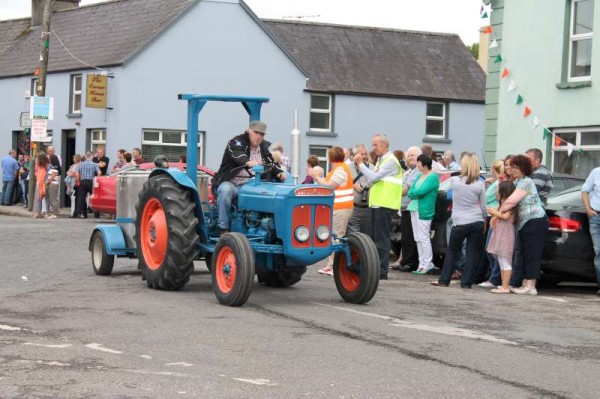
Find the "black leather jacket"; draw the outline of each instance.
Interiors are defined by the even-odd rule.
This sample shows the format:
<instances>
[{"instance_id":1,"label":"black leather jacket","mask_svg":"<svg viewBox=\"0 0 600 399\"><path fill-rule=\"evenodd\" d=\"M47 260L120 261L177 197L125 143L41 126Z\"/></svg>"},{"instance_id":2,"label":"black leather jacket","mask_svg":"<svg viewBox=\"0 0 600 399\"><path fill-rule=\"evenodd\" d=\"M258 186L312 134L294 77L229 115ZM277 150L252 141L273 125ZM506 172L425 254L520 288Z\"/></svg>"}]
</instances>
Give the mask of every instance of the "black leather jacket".
<instances>
[{"instance_id":1,"label":"black leather jacket","mask_svg":"<svg viewBox=\"0 0 600 399\"><path fill-rule=\"evenodd\" d=\"M213 178L212 183L212 189L215 190L222 181L230 181L242 168L250 159L250 144L248 131L235 137L229 141L225 149L220 168ZM260 178L271 180L277 180L277 175L284 172L283 168L275 162L272 155L269 150L270 143L264 140L260 145L261 156L265 167L265 171Z\"/></svg>"}]
</instances>

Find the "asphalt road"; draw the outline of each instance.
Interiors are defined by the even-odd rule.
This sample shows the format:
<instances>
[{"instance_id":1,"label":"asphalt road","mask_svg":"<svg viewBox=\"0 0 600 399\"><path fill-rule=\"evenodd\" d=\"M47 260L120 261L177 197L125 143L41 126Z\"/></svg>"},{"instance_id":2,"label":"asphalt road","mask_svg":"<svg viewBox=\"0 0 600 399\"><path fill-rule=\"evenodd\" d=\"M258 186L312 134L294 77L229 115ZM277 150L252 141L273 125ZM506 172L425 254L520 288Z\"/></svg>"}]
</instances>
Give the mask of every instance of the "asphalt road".
<instances>
[{"instance_id":1,"label":"asphalt road","mask_svg":"<svg viewBox=\"0 0 600 399\"><path fill-rule=\"evenodd\" d=\"M297 286L286 289L271 289L256 284L248 303L239 309L218 305L211 288L210 275L200 261L189 284L180 292L167 292L148 289L136 269L136 260L117 259L112 277L94 276L87 246L95 220L41 220L0 216L0 398L128 397L133 398L586 398L600 397L600 301L593 286L560 287L541 291L537 298L513 295L495 296L483 289L437 288L427 284L433 278L393 272L369 304L361 306L342 303L331 277L319 275L313 266Z\"/></svg>"}]
</instances>

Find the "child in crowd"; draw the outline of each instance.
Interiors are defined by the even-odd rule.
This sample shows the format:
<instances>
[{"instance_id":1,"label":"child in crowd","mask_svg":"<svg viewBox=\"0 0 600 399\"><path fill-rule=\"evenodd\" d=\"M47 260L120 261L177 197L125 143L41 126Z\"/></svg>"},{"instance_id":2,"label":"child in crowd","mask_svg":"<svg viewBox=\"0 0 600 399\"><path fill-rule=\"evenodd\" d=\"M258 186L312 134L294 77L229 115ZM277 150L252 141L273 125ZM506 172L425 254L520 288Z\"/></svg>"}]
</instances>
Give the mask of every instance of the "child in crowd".
<instances>
[{"instance_id":1,"label":"child in crowd","mask_svg":"<svg viewBox=\"0 0 600 399\"><path fill-rule=\"evenodd\" d=\"M490 224L492 229L491 235L487 247L487 252L496 258L500 267L502 286L491 290L492 293L501 294L506 294L510 293L509 284L512 273L512 263L515 240L515 216L513 211L501 212L499 210L503 203L515 190L515 185L511 180L499 182L497 195L499 203L498 208L488 207L488 212L493 218Z\"/></svg>"}]
</instances>

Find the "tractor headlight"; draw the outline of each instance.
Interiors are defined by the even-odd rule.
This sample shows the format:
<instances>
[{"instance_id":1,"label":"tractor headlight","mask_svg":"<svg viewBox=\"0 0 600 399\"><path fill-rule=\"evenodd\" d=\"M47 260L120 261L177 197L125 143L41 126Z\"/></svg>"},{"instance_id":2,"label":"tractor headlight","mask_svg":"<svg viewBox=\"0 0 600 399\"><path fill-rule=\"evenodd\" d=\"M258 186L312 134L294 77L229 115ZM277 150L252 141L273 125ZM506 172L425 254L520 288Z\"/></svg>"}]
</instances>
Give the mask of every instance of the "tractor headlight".
<instances>
[{"instance_id":1,"label":"tractor headlight","mask_svg":"<svg viewBox=\"0 0 600 399\"><path fill-rule=\"evenodd\" d=\"M316 233L317 238L321 241L326 241L330 236L330 232L327 226L323 225L322 225L317 228Z\"/></svg>"},{"instance_id":2,"label":"tractor headlight","mask_svg":"<svg viewBox=\"0 0 600 399\"><path fill-rule=\"evenodd\" d=\"M307 227L303 226L300 226L295 229L294 234L295 237L298 242L305 242L309 239L310 233Z\"/></svg>"}]
</instances>

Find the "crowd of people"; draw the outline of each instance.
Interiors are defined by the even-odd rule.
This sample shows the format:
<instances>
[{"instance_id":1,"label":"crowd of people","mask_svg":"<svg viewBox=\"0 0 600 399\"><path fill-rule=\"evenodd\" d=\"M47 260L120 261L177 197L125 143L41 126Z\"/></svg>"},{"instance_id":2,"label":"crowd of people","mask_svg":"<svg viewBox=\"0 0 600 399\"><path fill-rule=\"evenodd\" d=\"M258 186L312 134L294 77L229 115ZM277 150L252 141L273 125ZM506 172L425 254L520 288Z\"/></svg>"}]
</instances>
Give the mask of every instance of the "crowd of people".
<instances>
[{"instance_id":1,"label":"crowd of people","mask_svg":"<svg viewBox=\"0 0 600 399\"><path fill-rule=\"evenodd\" d=\"M493 163L488 178L481 177L481 165L475 152L463 152L457 162L452 150L437 155L430 145L414 146L404 150L390 151L388 138L381 133L372 138L370 153L364 143L348 149L334 146L327 151L329 171L326 175L316 155L308 156L305 184L327 185L335 190L332 233L339 238L353 232L364 232L374 240L380 260L380 279L387 280L390 267L390 223L394 212L401 217L401 253L397 262L390 268L419 275L429 275L434 269L431 235L431 222L435 218L441 171L457 172L450 179L448 195L452 202L452 211L448 226L447 248L440 277L430 284L439 287L449 287L451 280L460 280L461 288L470 289L475 283L497 294L515 294L537 295L536 285L540 275L542 254L548 223L545 209L549 193L553 187L552 174L543 164L543 152L533 147L520 155L510 155ZM238 187L250 179L249 169L258 164L266 166L263 177L273 181L284 181L291 166L280 143L270 144L265 138L267 125L260 121L252 121L244 133L231 139L225 149L221 166L211 182L217 198L218 224L221 234L230 230L229 219L232 201L238 196ZM20 199L26 208L32 200L34 218L45 217L53 220L60 213L58 197L60 191L62 162L51 145L46 152L39 152L31 168L29 160L12 150L2 160L3 178L2 205L11 205ZM87 218L88 209L87 200L92 191L93 177L107 174L110 160L100 146L94 153L75 155L64 179L67 194L71 196L71 217ZM590 220L590 230L594 244L596 273L600 283L600 168L595 168L582 188L583 203ZM111 172L145 162L138 147L130 152L118 149ZM333 275L333 256L319 272L326 275ZM36 182L33 193L28 193L30 170L34 173Z\"/></svg>"},{"instance_id":2,"label":"crowd of people","mask_svg":"<svg viewBox=\"0 0 600 399\"><path fill-rule=\"evenodd\" d=\"M54 146L49 146L43 151L39 151L33 163L29 158L22 155L16 156L16 150L10 150L8 156L2 159L3 179L2 201L1 205L10 206L20 203L27 209L31 203L33 218L56 219L60 213L60 204L59 197L61 190L61 185L65 184L65 190L71 201L70 218L87 218L89 209L88 202L92 192L94 176L107 175L110 159L106 156L104 147L98 147L95 152L89 151L83 155L77 154L73 155L73 161L63 178L63 160L57 155ZM131 166L135 166L145 162L140 149L134 147L130 153L121 148L117 152L117 160L111 169L111 173ZM31 169L35 178L35 185L33 191L29 194L29 183L31 179Z\"/></svg>"}]
</instances>

